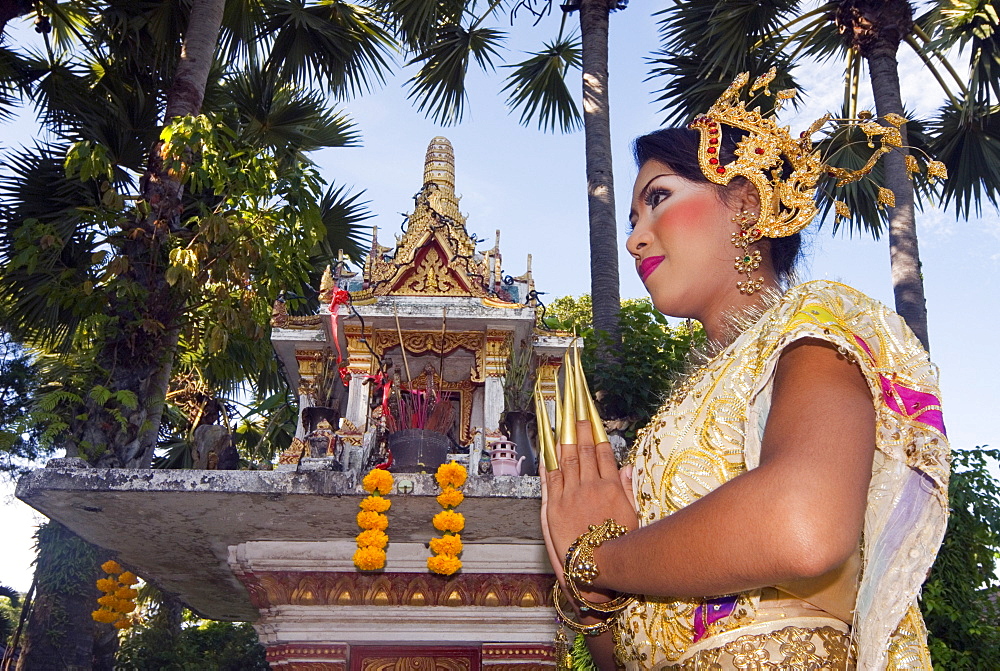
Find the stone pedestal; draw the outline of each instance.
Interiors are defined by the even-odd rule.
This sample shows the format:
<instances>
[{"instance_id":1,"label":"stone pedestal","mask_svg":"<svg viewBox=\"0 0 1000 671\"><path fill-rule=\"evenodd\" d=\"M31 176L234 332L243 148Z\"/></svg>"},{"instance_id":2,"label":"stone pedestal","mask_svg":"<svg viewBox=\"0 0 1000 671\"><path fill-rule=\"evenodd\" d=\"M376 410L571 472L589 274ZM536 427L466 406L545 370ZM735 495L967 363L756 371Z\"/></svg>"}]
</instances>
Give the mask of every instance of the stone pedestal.
<instances>
[{"instance_id":1,"label":"stone pedestal","mask_svg":"<svg viewBox=\"0 0 1000 671\"><path fill-rule=\"evenodd\" d=\"M387 565L384 571L360 572L352 564L358 502L366 495L354 474L309 469L304 463L298 471L156 471L54 467L35 471L19 481L17 496L89 541L111 550L122 564L176 596L201 615L215 619L252 621L273 667L287 671L504 670L530 671L555 666L552 642L556 630L550 601L553 579L538 526L539 479L530 477L469 478L464 488L466 498L459 509L465 516L463 570L449 578L430 573L426 567L429 539L436 535L430 520L440 508L434 498L438 490L431 475L398 474L389 513Z\"/></svg>"}]
</instances>

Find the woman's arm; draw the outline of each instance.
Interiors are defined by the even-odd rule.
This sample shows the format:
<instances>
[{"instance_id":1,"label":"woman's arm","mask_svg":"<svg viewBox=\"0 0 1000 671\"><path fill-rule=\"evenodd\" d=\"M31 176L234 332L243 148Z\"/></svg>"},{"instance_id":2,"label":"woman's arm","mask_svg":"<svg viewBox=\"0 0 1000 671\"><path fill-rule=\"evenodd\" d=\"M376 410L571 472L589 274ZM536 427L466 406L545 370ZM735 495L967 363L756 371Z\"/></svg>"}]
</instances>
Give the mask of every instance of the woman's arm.
<instances>
[{"instance_id":1,"label":"woman's arm","mask_svg":"<svg viewBox=\"0 0 1000 671\"><path fill-rule=\"evenodd\" d=\"M875 415L870 392L861 371L823 340L804 340L791 345L779 359L759 467L737 477L671 516L602 545L594 555L601 574L594 585L601 588L651 595L694 597L731 593L824 574L841 564L857 548L862 530L875 443ZM609 493L618 479L606 466L611 447L604 445L562 451L571 463L548 475L547 530L558 556L589 525L612 517L632 527L636 518L622 514L620 494Z\"/></svg>"}]
</instances>

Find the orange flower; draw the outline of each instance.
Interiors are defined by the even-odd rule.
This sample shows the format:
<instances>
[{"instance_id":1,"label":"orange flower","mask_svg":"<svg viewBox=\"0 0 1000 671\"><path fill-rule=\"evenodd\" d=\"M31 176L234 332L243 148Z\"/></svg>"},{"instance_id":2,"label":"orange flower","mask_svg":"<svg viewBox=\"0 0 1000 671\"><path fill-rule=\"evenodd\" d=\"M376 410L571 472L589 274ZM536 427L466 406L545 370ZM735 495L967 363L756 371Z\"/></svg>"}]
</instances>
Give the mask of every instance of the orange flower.
<instances>
[{"instance_id":1,"label":"orange flower","mask_svg":"<svg viewBox=\"0 0 1000 671\"><path fill-rule=\"evenodd\" d=\"M103 608L92 612L92 619L98 622L107 623L109 624L114 622L118 618L117 614L107 609Z\"/></svg>"},{"instance_id":2,"label":"orange flower","mask_svg":"<svg viewBox=\"0 0 1000 671\"><path fill-rule=\"evenodd\" d=\"M388 525L388 519L386 515L369 511L363 511L358 513L357 518L357 525L363 529L375 529L384 531Z\"/></svg>"},{"instance_id":3,"label":"orange flower","mask_svg":"<svg viewBox=\"0 0 1000 671\"><path fill-rule=\"evenodd\" d=\"M438 504L445 508L453 508L461 504L464 499L464 494L459 490L448 485L436 498Z\"/></svg>"},{"instance_id":4,"label":"orange flower","mask_svg":"<svg viewBox=\"0 0 1000 671\"><path fill-rule=\"evenodd\" d=\"M456 462L451 462L440 465L435 475L436 480L439 486L443 488L449 486L460 487L465 483L467 476L467 470L460 464Z\"/></svg>"},{"instance_id":5,"label":"orange flower","mask_svg":"<svg viewBox=\"0 0 1000 671\"><path fill-rule=\"evenodd\" d=\"M118 581L107 578L103 578L96 581L96 585L99 590L106 593L111 593L118 589L119 585Z\"/></svg>"},{"instance_id":6,"label":"orange flower","mask_svg":"<svg viewBox=\"0 0 1000 671\"><path fill-rule=\"evenodd\" d=\"M112 625L117 629L125 629L132 626L131 620L123 618L115 621Z\"/></svg>"},{"instance_id":7,"label":"orange flower","mask_svg":"<svg viewBox=\"0 0 1000 671\"><path fill-rule=\"evenodd\" d=\"M434 515L433 522L434 527L440 531L444 531L459 532L463 530L464 526L464 516L452 510L446 510Z\"/></svg>"},{"instance_id":8,"label":"orange flower","mask_svg":"<svg viewBox=\"0 0 1000 671\"><path fill-rule=\"evenodd\" d=\"M432 538L430 542L430 548L433 553L441 555L451 555L456 556L462 552L463 546L460 535L454 534L447 534L440 538Z\"/></svg>"},{"instance_id":9,"label":"orange flower","mask_svg":"<svg viewBox=\"0 0 1000 671\"><path fill-rule=\"evenodd\" d=\"M389 540L387 534L382 531L375 529L368 529L358 534L356 540L359 547L366 547L385 548Z\"/></svg>"},{"instance_id":10,"label":"orange flower","mask_svg":"<svg viewBox=\"0 0 1000 671\"><path fill-rule=\"evenodd\" d=\"M101 569L108 574L117 574L122 573L123 569L115 560L109 560L101 564Z\"/></svg>"},{"instance_id":11,"label":"orange flower","mask_svg":"<svg viewBox=\"0 0 1000 671\"><path fill-rule=\"evenodd\" d=\"M376 468L371 470L362 480L362 486L364 490L374 494L388 494L392 487L393 483L393 477L388 471Z\"/></svg>"},{"instance_id":12,"label":"orange flower","mask_svg":"<svg viewBox=\"0 0 1000 671\"><path fill-rule=\"evenodd\" d=\"M366 511L370 511L378 513L384 513L390 508L391 502L387 499L380 496L369 496L362 500L359 505L362 510Z\"/></svg>"},{"instance_id":13,"label":"orange flower","mask_svg":"<svg viewBox=\"0 0 1000 671\"><path fill-rule=\"evenodd\" d=\"M443 575L451 575L455 573L461 568L462 564L461 560L454 556L450 555L436 555L427 558L427 566L429 570L435 573Z\"/></svg>"},{"instance_id":14,"label":"orange flower","mask_svg":"<svg viewBox=\"0 0 1000 671\"><path fill-rule=\"evenodd\" d=\"M357 550L353 556L353 562L358 569L367 571L380 569L385 566L386 555L384 551L380 549L372 547L364 547Z\"/></svg>"},{"instance_id":15,"label":"orange flower","mask_svg":"<svg viewBox=\"0 0 1000 671\"><path fill-rule=\"evenodd\" d=\"M115 596L121 599L133 599L138 596L138 591L134 589L127 587L122 587L115 592Z\"/></svg>"},{"instance_id":16,"label":"orange flower","mask_svg":"<svg viewBox=\"0 0 1000 671\"><path fill-rule=\"evenodd\" d=\"M115 610L120 613L124 614L128 613L132 611L136 608L136 604L132 600L126 599L119 599L116 605Z\"/></svg>"},{"instance_id":17,"label":"orange flower","mask_svg":"<svg viewBox=\"0 0 1000 671\"><path fill-rule=\"evenodd\" d=\"M97 599L97 603L102 606L109 608L113 607L117 602L118 600L116 596L105 594L107 595L102 596Z\"/></svg>"},{"instance_id":18,"label":"orange flower","mask_svg":"<svg viewBox=\"0 0 1000 671\"><path fill-rule=\"evenodd\" d=\"M120 575L118 579L121 584L128 585L133 585L138 582L138 578L133 573L129 571L125 571Z\"/></svg>"}]
</instances>

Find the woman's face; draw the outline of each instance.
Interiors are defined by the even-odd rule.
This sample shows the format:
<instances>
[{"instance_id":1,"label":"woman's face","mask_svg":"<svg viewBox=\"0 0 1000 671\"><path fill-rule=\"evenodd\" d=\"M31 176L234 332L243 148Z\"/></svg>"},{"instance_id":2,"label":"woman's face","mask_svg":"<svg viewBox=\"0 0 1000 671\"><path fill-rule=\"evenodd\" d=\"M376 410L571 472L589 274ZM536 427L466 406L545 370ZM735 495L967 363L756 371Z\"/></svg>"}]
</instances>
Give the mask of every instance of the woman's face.
<instances>
[{"instance_id":1,"label":"woman's face","mask_svg":"<svg viewBox=\"0 0 1000 671\"><path fill-rule=\"evenodd\" d=\"M738 292L736 282L741 278L732 266L738 250L732 243L731 235L739 229L732 219L742 209L724 203L714 185L689 181L673 173L669 167L655 160L649 160L641 167L634 187L630 216L632 227L626 246L636 261L636 268L658 310L671 316L700 319L704 324L707 317L728 309Z\"/></svg>"}]
</instances>

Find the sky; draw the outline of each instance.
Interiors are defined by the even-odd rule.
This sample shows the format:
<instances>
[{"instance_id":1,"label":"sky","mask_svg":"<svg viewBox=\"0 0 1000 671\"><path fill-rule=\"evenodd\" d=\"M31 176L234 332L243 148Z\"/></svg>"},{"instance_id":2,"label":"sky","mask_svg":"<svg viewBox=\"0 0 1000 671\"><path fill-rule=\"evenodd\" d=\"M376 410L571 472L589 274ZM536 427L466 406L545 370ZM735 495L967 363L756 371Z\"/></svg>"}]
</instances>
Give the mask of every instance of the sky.
<instances>
[{"instance_id":1,"label":"sky","mask_svg":"<svg viewBox=\"0 0 1000 671\"><path fill-rule=\"evenodd\" d=\"M443 128L423 118L406 98L408 70L377 91L341 106L357 124L363 140L361 147L325 150L313 156L326 180L364 190L382 245L390 245L421 184L424 153L431 138L442 134L453 143L456 160L456 188L469 231L484 240L480 249L492 248L495 231L499 228L505 273L521 275L530 252L536 285L544 300L589 292L586 190L583 133L548 134L518 125L518 117L505 112L502 71L470 75L467 113L461 125ZM930 207L917 216L927 302L932 359L940 366L945 417L954 448L1000 444L1000 430L993 419L1000 397L992 377L1000 368L1000 350L995 344L1000 318L996 309L1000 278L1000 217L987 203L981 217L959 222L953 213ZM611 15L609 85L616 201L620 234L619 260L622 298L644 297L645 291L624 248L631 187L637 171L630 158L630 140L661 125L664 116L655 100L655 82L647 82L647 56L658 46L656 26L650 12L664 3L633 2L627 10ZM806 231L807 257L800 268L801 279L829 279L844 282L892 306L888 243L865 235L833 234L829 226ZM3 482L0 494L6 548L0 558L0 583L24 591L30 585L31 537L36 519L30 508L12 498L12 485ZM798 113L781 118L796 132L840 103L843 70L837 62L810 66L796 73L806 95ZM899 55L903 102L919 116L931 113L944 96L905 45ZM520 51L538 48L558 32L558 15L533 27L521 20L514 26L509 59L521 60ZM8 147L31 142L35 130L29 119L0 127L0 142ZM872 108L870 91L864 90L861 104ZM578 94L579 76L570 74L572 91Z\"/></svg>"}]
</instances>

